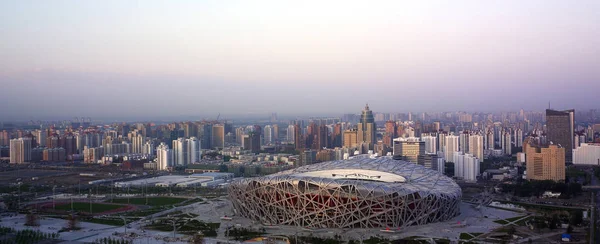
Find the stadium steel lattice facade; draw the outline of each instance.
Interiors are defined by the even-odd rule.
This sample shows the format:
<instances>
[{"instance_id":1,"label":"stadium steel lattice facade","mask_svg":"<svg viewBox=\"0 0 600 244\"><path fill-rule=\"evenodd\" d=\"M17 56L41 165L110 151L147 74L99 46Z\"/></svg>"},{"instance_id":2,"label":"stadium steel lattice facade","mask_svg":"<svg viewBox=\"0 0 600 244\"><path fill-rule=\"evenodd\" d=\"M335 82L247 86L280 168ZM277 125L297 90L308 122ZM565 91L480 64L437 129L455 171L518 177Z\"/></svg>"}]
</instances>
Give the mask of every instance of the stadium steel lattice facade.
<instances>
[{"instance_id":1,"label":"stadium steel lattice facade","mask_svg":"<svg viewBox=\"0 0 600 244\"><path fill-rule=\"evenodd\" d=\"M349 160L333 161L310 165L262 177L238 179L230 184L228 191L234 207L239 215L264 223L275 225L290 225L314 228L396 228L448 220L459 214L459 204L462 192L459 186L451 179L437 172L410 162L394 160L390 157L381 157L377 158L354 158Z\"/></svg>"}]
</instances>

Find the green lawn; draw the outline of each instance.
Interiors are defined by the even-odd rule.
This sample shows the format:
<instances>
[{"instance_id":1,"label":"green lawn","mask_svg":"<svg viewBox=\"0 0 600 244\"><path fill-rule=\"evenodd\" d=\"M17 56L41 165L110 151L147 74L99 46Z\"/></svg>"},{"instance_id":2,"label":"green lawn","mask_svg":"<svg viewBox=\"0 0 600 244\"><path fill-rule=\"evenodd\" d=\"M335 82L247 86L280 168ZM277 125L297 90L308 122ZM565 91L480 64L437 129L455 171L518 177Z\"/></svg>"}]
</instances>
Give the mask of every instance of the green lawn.
<instances>
[{"instance_id":1,"label":"green lawn","mask_svg":"<svg viewBox=\"0 0 600 244\"><path fill-rule=\"evenodd\" d=\"M493 221L493 222L504 225L510 223L505 220L500 219L502 220L497 220Z\"/></svg>"},{"instance_id":2,"label":"green lawn","mask_svg":"<svg viewBox=\"0 0 600 244\"><path fill-rule=\"evenodd\" d=\"M534 217L529 216L527 217L526 217L514 223L520 226L525 226L525 224L527 221L532 219Z\"/></svg>"},{"instance_id":3,"label":"green lawn","mask_svg":"<svg viewBox=\"0 0 600 244\"><path fill-rule=\"evenodd\" d=\"M526 216L516 216L518 217L507 218L507 219L492 221L499 224L503 224L504 225L520 219L523 218L527 219L524 217ZM519 222L515 223L518 224L518 223Z\"/></svg>"},{"instance_id":4,"label":"green lawn","mask_svg":"<svg viewBox=\"0 0 600 244\"><path fill-rule=\"evenodd\" d=\"M470 240L482 234L483 233L461 233L459 237L462 240Z\"/></svg>"},{"instance_id":5,"label":"green lawn","mask_svg":"<svg viewBox=\"0 0 600 244\"><path fill-rule=\"evenodd\" d=\"M147 200L148 205L147 203L146 205L146 198L141 197L139 198L118 198L112 199L112 202L115 203L128 204L126 203L137 205L161 206L178 204L189 199L185 198L167 197L148 197ZM106 201L110 203L111 200Z\"/></svg>"},{"instance_id":6,"label":"green lawn","mask_svg":"<svg viewBox=\"0 0 600 244\"><path fill-rule=\"evenodd\" d=\"M100 203L92 203L92 212L94 213L98 213L117 209L124 207L121 205L115 205ZM74 202L73 205L73 209L74 211L85 212L89 212L90 210L90 203L82 202ZM71 209L71 203L66 203L68 204L58 205L56 207L57 210L61 210L70 211Z\"/></svg>"},{"instance_id":7,"label":"green lawn","mask_svg":"<svg viewBox=\"0 0 600 244\"><path fill-rule=\"evenodd\" d=\"M86 222L101 224L115 226L122 226L124 225L124 221L123 220L119 218L118 219L114 218L110 219L90 218L92 219L82 219L79 221Z\"/></svg>"},{"instance_id":8,"label":"green lawn","mask_svg":"<svg viewBox=\"0 0 600 244\"><path fill-rule=\"evenodd\" d=\"M139 217L143 217L158 213L163 211L166 209L160 208L151 208L153 209L139 210L131 212L127 212L122 215L124 216Z\"/></svg>"}]
</instances>

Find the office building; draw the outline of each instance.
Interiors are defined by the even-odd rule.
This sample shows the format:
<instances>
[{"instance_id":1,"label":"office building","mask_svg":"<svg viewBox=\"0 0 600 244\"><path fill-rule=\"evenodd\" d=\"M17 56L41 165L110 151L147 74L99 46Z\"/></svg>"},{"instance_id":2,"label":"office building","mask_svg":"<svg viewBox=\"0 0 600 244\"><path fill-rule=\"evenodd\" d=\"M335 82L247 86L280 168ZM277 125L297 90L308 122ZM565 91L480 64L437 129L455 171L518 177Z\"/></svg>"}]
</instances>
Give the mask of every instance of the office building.
<instances>
[{"instance_id":1,"label":"office building","mask_svg":"<svg viewBox=\"0 0 600 244\"><path fill-rule=\"evenodd\" d=\"M558 145L564 148L565 152L565 163L572 163L572 152L574 144L573 140L574 136L574 110L556 111L557 110L546 109L546 116L547 140L553 144Z\"/></svg>"},{"instance_id":2,"label":"office building","mask_svg":"<svg viewBox=\"0 0 600 244\"><path fill-rule=\"evenodd\" d=\"M417 163L420 155L425 155L425 142L419 140L419 138L411 137L413 138L398 138L394 139L393 143L393 154L395 158L401 158L401 159L415 163Z\"/></svg>"},{"instance_id":3,"label":"office building","mask_svg":"<svg viewBox=\"0 0 600 244\"><path fill-rule=\"evenodd\" d=\"M295 126L293 125L288 125L287 130L287 134L286 132L287 137L285 138L287 138L287 142L289 142L294 143L295 141L295 136L294 138L295 132L294 134L295 128L294 130Z\"/></svg>"},{"instance_id":4,"label":"office building","mask_svg":"<svg viewBox=\"0 0 600 244\"><path fill-rule=\"evenodd\" d=\"M565 180L565 148L553 144L546 147L544 146L530 144L527 146L526 157L527 179L530 180L549 180L558 181Z\"/></svg>"}]
</instances>

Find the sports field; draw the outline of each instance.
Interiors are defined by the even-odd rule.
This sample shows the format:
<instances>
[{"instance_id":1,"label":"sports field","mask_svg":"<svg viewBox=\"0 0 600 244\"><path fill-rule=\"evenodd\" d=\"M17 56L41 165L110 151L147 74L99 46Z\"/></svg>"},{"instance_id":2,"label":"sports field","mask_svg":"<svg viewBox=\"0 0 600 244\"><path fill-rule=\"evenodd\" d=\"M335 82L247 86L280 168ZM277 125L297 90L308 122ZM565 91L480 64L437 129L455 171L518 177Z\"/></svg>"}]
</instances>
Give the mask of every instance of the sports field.
<instances>
[{"instance_id":1,"label":"sports field","mask_svg":"<svg viewBox=\"0 0 600 244\"><path fill-rule=\"evenodd\" d=\"M74 202L73 204L73 208L71 208L71 203L67 203L58 205L56 205L56 209L58 210L62 210L69 211L72 209L75 211L84 212L88 212L89 214L90 208L90 203L88 202ZM116 205L100 203L92 203L92 213L99 213L113 210L121 208L125 207L121 205ZM52 208L52 205L48 207Z\"/></svg>"}]
</instances>

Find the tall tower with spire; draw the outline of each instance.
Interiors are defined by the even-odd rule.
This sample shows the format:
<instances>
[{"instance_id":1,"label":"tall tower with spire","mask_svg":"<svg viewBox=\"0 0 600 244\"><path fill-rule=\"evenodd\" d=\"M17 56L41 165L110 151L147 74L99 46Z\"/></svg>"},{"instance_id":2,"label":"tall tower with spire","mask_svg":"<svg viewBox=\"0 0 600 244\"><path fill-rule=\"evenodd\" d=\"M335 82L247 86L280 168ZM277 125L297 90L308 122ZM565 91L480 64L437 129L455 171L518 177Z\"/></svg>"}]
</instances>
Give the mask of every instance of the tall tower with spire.
<instances>
[{"instance_id":1,"label":"tall tower with spire","mask_svg":"<svg viewBox=\"0 0 600 244\"><path fill-rule=\"evenodd\" d=\"M369 149L373 149L374 145L377 141L376 134L376 125L374 121L374 116L367 103L361 115L360 121L357 126L358 127L357 140L359 144L362 143L368 144Z\"/></svg>"}]
</instances>

